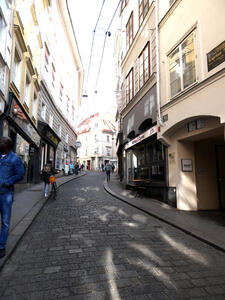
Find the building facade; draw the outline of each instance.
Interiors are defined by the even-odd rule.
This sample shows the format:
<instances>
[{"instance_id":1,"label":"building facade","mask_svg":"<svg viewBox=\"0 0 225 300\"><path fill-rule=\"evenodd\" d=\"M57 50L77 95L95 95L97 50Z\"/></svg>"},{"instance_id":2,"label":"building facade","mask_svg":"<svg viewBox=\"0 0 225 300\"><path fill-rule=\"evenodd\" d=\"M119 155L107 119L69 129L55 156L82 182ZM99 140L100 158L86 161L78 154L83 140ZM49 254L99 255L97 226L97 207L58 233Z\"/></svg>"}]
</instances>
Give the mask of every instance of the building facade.
<instances>
[{"instance_id":1,"label":"building facade","mask_svg":"<svg viewBox=\"0 0 225 300\"><path fill-rule=\"evenodd\" d=\"M75 144L77 139L77 135L75 131L76 127L76 118L77 108L80 104L81 95L83 80L83 70L76 39L72 29L72 25L70 21L69 14L65 1L52 1L51 5L46 5L39 13L38 18L41 25L41 33L43 49L40 92L39 111L39 128L41 132L40 163L40 169L42 169L44 164L50 160L56 168L60 170L64 169L65 164L76 163L77 151Z\"/></svg>"},{"instance_id":2,"label":"building facade","mask_svg":"<svg viewBox=\"0 0 225 300\"><path fill-rule=\"evenodd\" d=\"M13 8L12 10L13 1L5 0L4 0L0 2L0 117L2 116L4 112L5 106L8 100L9 77L10 66L11 62L12 35L13 27Z\"/></svg>"},{"instance_id":3,"label":"building facade","mask_svg":"<svg viewBox=\"0 0 225 300\"><path fill-rule=\"evenodd\" d=\"M161 121L158 137L168 148L168 184L176 189L177 208L184 210L216 210L225 208L225 147L224 134L225 110L224 106L225 96L225 38L224 31L225 21L224 17L225 5L224 0L201 0L197 1L193 0L158 0L158 12L160 83Z\"/></svg>"},{"instance_id":4,"label":"building facade","mask_svg":"<svg viewBox=\"0 0 225 300\"><path fill-rule=\"evenodd\" d=\"M117 137L117 152L118 156L120 177L127 186L138 187L144 188L149 192L151 196L156 197L164 201L174 201L173 197L169 197L170 190L167 183L166 172L166 148L161 142L157 140L157 75L156 54L155 1L145 0L121 1L121 10L120 14L121 26L116 38L115 56L117 60L117 73L118 83L117 87L118 109L119 123L120 131Z\"/></svg>"},{"instance_id":5,"label":"building facade","mask_svg":"<svg viewBox=\"0 0 225 300\"><path fill-rule=\"evenodd\" d=\"M39 27L36 21L36 16L35 7L32 2L26 3L24 1L16 0L11 8L11 12L14 16L12 23L12 49L10 54L9 95L7 100L8 104L2 119L3 135L8 136L12 138L14 151L20 156L23 162L26 173L25 172L24 183L31 182L36 182L39 178L39 172L38 167L39 156L40 136L37 127L38 121L37 117L39 93L40 89L41 46L40 39L40 32ZM9 52L7 44L5 50Z\"/></svg>"},{"instance_id":6,"label":"building facade","mask_svg":"<svg viewBox=\"0 0 225 300\"><path fill-rule=\"evenodd\" d=\"M82 121L78 126L78 138L81 143L81 147L78 150L78 160L81 164L83 163L86 169L91 170L101 170L103 165L104 167L107 162L109 162L117 168L116 148L115 149L116 135L116 130L115 125L112 120L111 120L105 116L101 116L98 112Z\"/></svg>"},{"instance_id":7,"label":"building facade","mask_svg":"<svg viewBox=\"0 0 225 300\"><path fill-rule=\"evenodd\" d=\"M76 148L75 144L77 137L75 130L76 122L76 109L80 103L83 78L83 70L76 40L65 1L32 0L28 1L19 0L11 1L2 0L0 8L0 124L0 135L12 137L14 151L21 157L26 172L22 183L35 183L39 181L42 168L47 161L51 160L54 166L60 170L64 169L65 163L76 162Z\"/></svg>"}]
</instances>

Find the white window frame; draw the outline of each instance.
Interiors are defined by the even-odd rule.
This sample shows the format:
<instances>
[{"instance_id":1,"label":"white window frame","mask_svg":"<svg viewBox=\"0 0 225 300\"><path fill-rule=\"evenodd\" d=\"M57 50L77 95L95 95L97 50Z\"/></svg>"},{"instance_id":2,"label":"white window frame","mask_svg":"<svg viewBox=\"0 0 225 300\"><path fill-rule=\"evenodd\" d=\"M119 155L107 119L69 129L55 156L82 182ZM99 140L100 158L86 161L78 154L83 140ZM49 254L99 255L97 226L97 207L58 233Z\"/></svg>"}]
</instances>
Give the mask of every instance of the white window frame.
<instances>
[{"instance_id":1,"label":"white window frame","mask_svg":"<svg viewBox=\"0 0 225 300\"><path fill-rule=\"evenodd\" d=\"M46 105L42 100L41 107L41 116L44 121L46 118Z\"/></svg>"},{"instance_id":2,"label":"white window frame","mask_svg":"<svg viewBox=\"0 0 225 300\"><path fill-rule=\"evenodd\" d=\"M170 97L171 99L175 97L182 92L189 88L197 82L197 75L196 52L196 36L194 31L193 31L185 37L173 50L169 55L168 57L169 75L169 83ZM193 35L194 54L195 72L195 81L191 83L191 84L184 88L183 72L182 55L182 44L186 41L184 40L188 39L191 35ZM170 72L170 64L169 62L170 58L177 49L179 49L179 53L180 69L180 73L181 89L180 91L173 95L172 95L171 91Z\"/></svg>"},{"instance_id":3,"label":"white window frame","mask_svg":"<svg viewBox=\"0 0 225 300\"><path fill-rule=\"evenodd\" d=\"M32 115L36 120L37 115L37 111L38 97L36 90L34 90L33 95L32 110Z\"/></svg>"},{"instance_id":4,"label":"white window frame","mask_svg":"<svg viewBox=\"0 0 225 300\"><path fill-rule=\"evenodd\" d=\"M58 128L58 134L60 138L62 134L62 126L60 124Z\"/></svg>"},{"instance_id":5,"label":"white window frame","mask_svg":"<svg viewBox=\"0 0 225 300\"><path fill-rule=\"evenodd\" d=\"M25 82L24 93L24 102L30 110L31 100L31 90L32 80L30 75L29 72L26 72Z\"/></svg>"},{"instance_id":6,"label":"white window frame","mask_svg":"<svg viewBox=\"0 0 225 300\"><path fill-rule=\"evenodd\" d=\"M14 53L13 65L12 76L12 80L19 92L20 90L20 85L21 81L20 81L22 70L22 56L21 51L17 48L19 47L15 46Z\"/></svg>"},{"instance_id":7,"label":"white window frame","mask_svg":"<svg viewBox=\"0 0 225 300\"><path fill-rule=\"evenodd\" d=\"M68 133L67 132L65 139L65 141L68 145L69 137Z\"/></svg>"}]
</instances>

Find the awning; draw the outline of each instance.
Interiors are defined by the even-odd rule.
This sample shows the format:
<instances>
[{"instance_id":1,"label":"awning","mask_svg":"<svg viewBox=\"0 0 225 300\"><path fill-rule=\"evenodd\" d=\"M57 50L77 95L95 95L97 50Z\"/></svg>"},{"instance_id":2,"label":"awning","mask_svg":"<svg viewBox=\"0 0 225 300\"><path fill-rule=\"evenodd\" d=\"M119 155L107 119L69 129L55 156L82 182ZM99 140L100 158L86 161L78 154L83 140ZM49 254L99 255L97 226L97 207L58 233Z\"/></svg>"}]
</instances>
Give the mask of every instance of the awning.
<instances>
[{"instance_id":1,"label":"awning","mask_svg":"<svg viewBox=\"0 0 225 300\"><path fill-rule=\"evenodd\" d=\"M58 136L47 123L40 121L38 121L38 129L41 135L41 137L48 141L54 148L56 148L61 140Z\"/></svg>"},{"instance_id":2,"label":"awning","mask_svg":"<svg viewBox=\"0 0 225 300\"><path fill-rule=\"evenodd\" d=\"M157 133L157 126L153 126L153 127L149 129L135 138L125 145L125 150L126 150L131 147L138 143L142 142L142 141L156 133Z\"/></svg>"}]
</instances>

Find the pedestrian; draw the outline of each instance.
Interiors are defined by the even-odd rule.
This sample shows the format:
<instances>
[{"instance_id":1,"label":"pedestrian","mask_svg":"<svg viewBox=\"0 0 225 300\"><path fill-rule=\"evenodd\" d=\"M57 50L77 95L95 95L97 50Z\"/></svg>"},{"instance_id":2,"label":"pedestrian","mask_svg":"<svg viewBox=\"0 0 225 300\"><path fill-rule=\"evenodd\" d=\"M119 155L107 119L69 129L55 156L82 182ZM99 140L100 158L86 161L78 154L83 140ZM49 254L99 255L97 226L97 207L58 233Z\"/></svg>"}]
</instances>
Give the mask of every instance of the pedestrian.
<instances>
[{"instance_id":1,"label":"pedestrian","mask_svg":"<svg viewBox=\"0 0 225 300\"><path fill-rule=\"evenodd\" d=\"M44 184L44 193L45 197L48 197L48 194L50 182L49 180L50 176L54 175L54 171L52 167L52 162L50 161L48 161L47 164L44 165L42 172L42 177Z\"/></svg>"},{"instance_id":2,"label":"pedestrian","mask_svg":"<svg viewBox=\"0 0 225 300\"><path fill-rule=\"evenodd\" d=\"M112 166L112 173L114 173L115 167L113 163Z\"/></svg>"},{"instance_id":3,"label":"pedestrian","mask_svg":"<svg viewBox=\"0 0 225 300\"><path fill-rule=\"evenodd\" d=\"M0 204L1 222L0 245L0 258L5 257L5 251L8 235L10 223L11 215L11 211L13 200L14 194L14 190L13 188L14 184L23 179L25 173L23 164L21 158L15 154L12 150L12 140L7 137L0 137Z\"/></svg>"},{"instance_id":4,"label":"pedestrian","mask_svg":"<svg viewBox=\"0 0 225 300\"><path fill-rule=\"evenodd\" d=\"M78 175L79 170L79 166L77 162L75 165L75 174Z\"/></svg>"},{"instance_id":5,"label":"pedestrian","mask_svg":"<svg viewBox=\"0 0 225 300\"><path fill-rule=\"evenodd\" d=\"M110 174L112 170L112 167L110 163L107 163L105 167L107 181L110 181Z\"/></svg>"},{"instance_id":6,"label":"pedestrian","mask_svg":"<svg viewBox=\"0 0 225 300\"><path fill-rule=\"evenodd\" d=\"M102 172L104 172L104 164L103 163L101 164Z\"/></svg>"},{"instance_id":7,"label":"pedestrian","mask_svg":"<svg viewBox=\"0 0 225 300\"><path fill-rule=\"evenodd\" d=\"M81 166L82 172L84 168L84 166L83 162Z\"/></svg>"},{"instance_id":8,"label":"pedestrian","mask_svg":"<svg viewBox=\"0 0 225 300\"><path fill-rule=\"evenodd\" d=\"M69 172L71 176L74 172L74 164L71 162L69 165Z\"/></svg>"},{"instance_id":9,"label":"pedestrian","mask_svg":"<svg viewBox=\"0 0 225 300\"><path fill-rule=\"evenodd\" d=\"M69 166L67 162L65 165L65 175L67 176L69 173Z\"/></svg>"}]
</instances>

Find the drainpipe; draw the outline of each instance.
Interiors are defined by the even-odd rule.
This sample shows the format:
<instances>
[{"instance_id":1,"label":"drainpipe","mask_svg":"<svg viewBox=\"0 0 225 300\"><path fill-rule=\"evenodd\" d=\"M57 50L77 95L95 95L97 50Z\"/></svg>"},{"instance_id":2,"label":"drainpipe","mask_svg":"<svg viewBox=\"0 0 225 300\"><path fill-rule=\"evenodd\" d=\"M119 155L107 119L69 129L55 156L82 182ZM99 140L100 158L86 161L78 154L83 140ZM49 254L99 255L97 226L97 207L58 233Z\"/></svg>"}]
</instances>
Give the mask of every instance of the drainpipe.
<instances>
[{"instance_id":1,"label":"drainpipe","mask_svg":"<svg viewBox=\"0 0 225 300\"><path fill-rule=\"evenodd\" d=\"M161 102L160 87L160 75L159 58L159 32L158 25L159 21L158 6L158 1L160 0L155 0L155 23L156 41L156 70L157 84L156 82L157 88L157 103L158 117L159 125L162 126L163 126L163 122L162 120L160 106Z\"/></svg>"}]
</instances>

